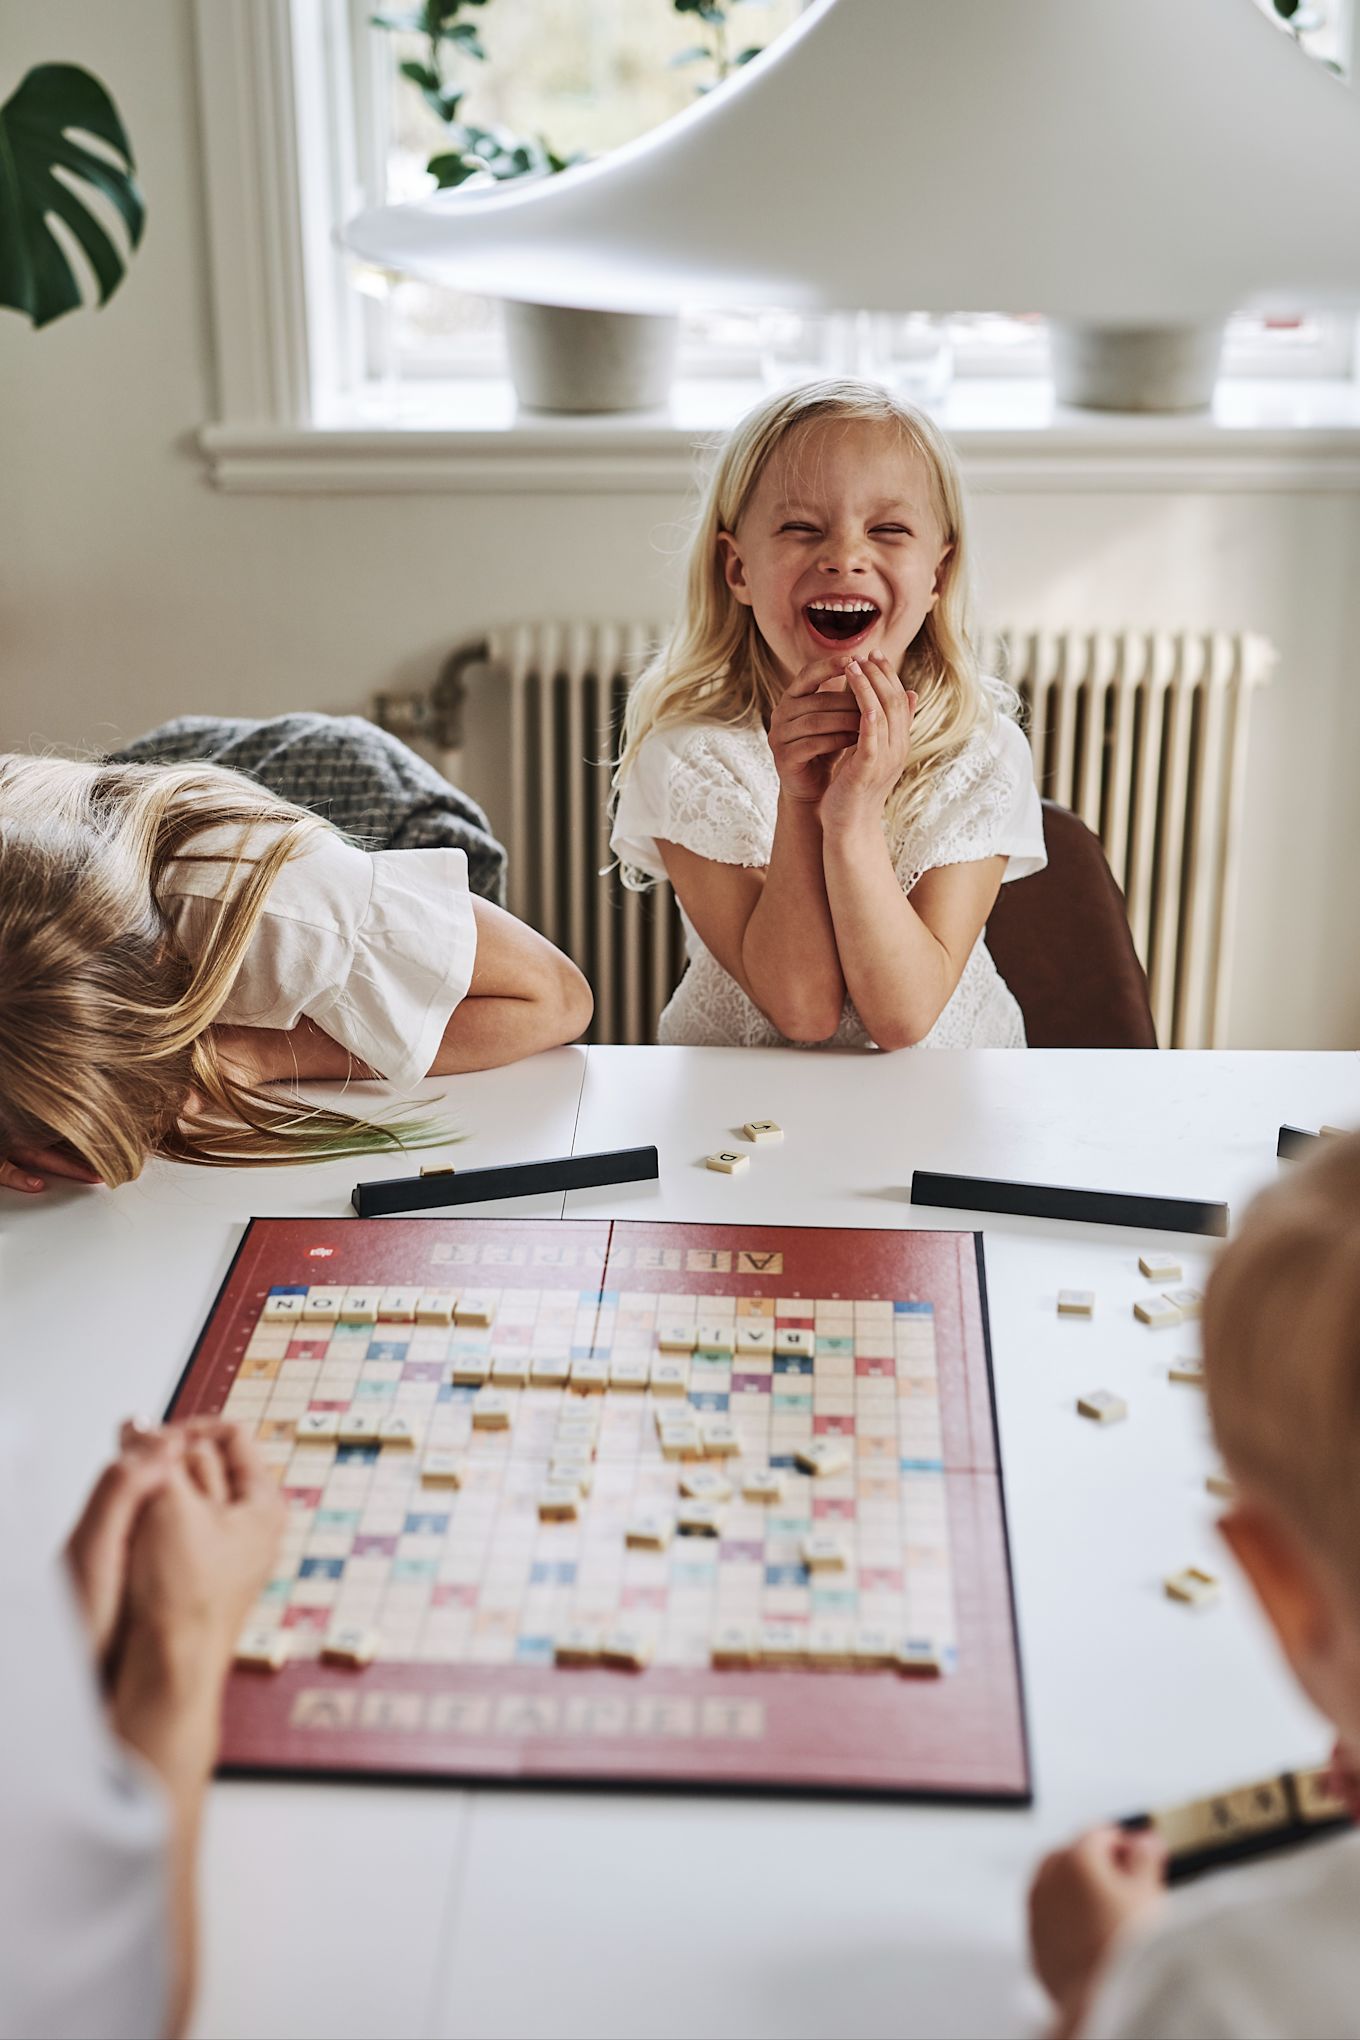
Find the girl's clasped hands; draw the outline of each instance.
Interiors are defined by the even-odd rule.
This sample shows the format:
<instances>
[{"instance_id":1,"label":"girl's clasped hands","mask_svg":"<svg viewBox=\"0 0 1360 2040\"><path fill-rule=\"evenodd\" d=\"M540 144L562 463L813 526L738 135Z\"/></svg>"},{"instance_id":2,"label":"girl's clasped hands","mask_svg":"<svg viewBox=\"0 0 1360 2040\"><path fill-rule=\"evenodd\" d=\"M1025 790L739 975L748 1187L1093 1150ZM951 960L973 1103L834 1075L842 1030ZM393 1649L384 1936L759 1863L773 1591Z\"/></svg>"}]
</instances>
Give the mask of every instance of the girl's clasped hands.
<instances>
[{"instance_id":1,"label":"girl's clasped hands","mask_svg":"<svg viewBox=\"0 0 1360 2040\"><path fill-rule=\"evenodd\" d=\"M842 828L864 820L881 821L885 803L907 767L917 695L903 687L898 674L884 654L870 651L863 659L834 656L810 662L781 696L771 716L769 739L785 799L816 806L824 827Z\"/></svg>"}]
</instances>

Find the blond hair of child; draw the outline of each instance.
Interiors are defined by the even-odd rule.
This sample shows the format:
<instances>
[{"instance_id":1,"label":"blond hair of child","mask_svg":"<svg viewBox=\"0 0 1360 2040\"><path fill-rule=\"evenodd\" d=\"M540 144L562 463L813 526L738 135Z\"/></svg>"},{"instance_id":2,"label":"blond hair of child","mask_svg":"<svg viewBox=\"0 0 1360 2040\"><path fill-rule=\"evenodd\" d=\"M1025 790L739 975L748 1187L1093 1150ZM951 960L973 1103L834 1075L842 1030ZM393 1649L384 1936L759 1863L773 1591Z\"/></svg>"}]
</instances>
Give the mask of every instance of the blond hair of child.
<instances>
[{"instance_id":1,"label":"blond hair of child","mask_svg":"<svg viewBox=\"0 0 1360 2040\"><path fill-rule=\"evenodd\" d=\"M1215 1269L1204 1299L1204 1334L1210 1415L1225 1461L1245 1496L1258 1498L1334 1570L1360 1615L1360 1136L1324 1139L1315 1154L1254 1200Z\"/></svg>"},{"instance_id":2,"label":"blond hair of child","mask_svg":"<svg viewBox=\"0 0 1360 2040\"><path fill-rule=\"evenodd\" d=\"M12 757L0 768L0 1154L67 1148L108 1185L134 1179L150 1152L200 1164L291 1162L384 1147L422 1135L415 1121L382 1124L343 1112L290 1102L235 1077L213 1031L281 869L327 825L237 776L212 767L91 766L54 758ZM240 884L222 900L201 955L192 961L174 939L156 902L157 886L173 859L193 856L192 839L225 826L241 830ZM261 823L274 825L257 855L246 852L247 833Z\"/></svg>"}]
</instances>

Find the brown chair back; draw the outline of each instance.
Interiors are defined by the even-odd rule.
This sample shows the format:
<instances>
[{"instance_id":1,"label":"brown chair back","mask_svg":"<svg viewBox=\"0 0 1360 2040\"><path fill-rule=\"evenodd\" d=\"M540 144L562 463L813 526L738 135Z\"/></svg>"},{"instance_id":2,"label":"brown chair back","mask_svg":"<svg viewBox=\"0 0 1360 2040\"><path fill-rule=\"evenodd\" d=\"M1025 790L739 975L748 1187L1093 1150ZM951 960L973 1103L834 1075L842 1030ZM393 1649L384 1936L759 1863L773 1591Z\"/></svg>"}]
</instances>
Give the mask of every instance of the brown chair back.
<instances>
[{"instance_id":1,"label":"brown chair back","mask_svg":"<svg viewBox=\"0 0 1360 2040\"><path fill-rule=\"evenodd\" d=\"M1096 835L1073 813L1045 799L1042 804L1048 863L1043 871L1003 886L986 928L986 943L999 971L1020 1005L1030 1047L1156 1048L1157 1040L1145 974L1135 951L1124 900Z\"/></svg>"}]
</instances>

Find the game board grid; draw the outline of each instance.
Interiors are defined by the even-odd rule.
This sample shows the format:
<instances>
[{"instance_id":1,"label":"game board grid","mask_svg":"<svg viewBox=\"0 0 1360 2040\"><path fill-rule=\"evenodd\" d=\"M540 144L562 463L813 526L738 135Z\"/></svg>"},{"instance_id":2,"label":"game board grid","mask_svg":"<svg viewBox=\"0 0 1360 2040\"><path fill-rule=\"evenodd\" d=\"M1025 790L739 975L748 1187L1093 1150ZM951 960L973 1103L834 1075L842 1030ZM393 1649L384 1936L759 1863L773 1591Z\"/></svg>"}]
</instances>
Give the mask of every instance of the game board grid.
<instances>
[{"instance_id":1,"label":"game board grid","mask_svg":"<svg viewBox=\"0 0 1360 2040\"><path fill-rule=\"evenodd\" d=\"M932 1311L923 1304L627 1290L544 1291L509 1286L491 1295L496 1316L489 1330L387 1324L275 1327L256 1322L226 1403L226 1413L252 1424L294 1504L279 1568L256 1609L257 1623L287 1626L294 1655L311 1654L333 1621L378 1628L386 1657L452 1665L550 1662L553 1636L569 1621L627 1618L654 1627L658 1664L706 1665L716 1621L852 1619L953 1642L953 1618ZM456 1356L548 1350L624 1358L652 1353L657 1321L733 1322L754 1316L816 1330L814 1363L754 1354L691 1361L690 1402L732 1416L746 1458L784 1463L788 1489L777 1510L733 1502L718 1547L680 1539L665 1553L626 1551L621 1532L633 1509L673 1498L676 1473L656 1449L651 1394L605 1396L594 1491L583 1524L539 1524L536 1502L557 1412L578 1399L562 1389L521 1388L510 1434L471 1432L471 1391L446 1382ZM305 1409L368 1407L423 1424L419 1449L443 1447L465 1454L468 1478L454 1498L418 1487L417 1452L293 1443L292 1428ZM828 1431L854 1438L855 1470L814 1483L789 1463L799 1444ZM834 1522L851 1547L852 1570L828 1582L809 1577L800 1557L805 1531Z\"/></svg>"}]
</instances>

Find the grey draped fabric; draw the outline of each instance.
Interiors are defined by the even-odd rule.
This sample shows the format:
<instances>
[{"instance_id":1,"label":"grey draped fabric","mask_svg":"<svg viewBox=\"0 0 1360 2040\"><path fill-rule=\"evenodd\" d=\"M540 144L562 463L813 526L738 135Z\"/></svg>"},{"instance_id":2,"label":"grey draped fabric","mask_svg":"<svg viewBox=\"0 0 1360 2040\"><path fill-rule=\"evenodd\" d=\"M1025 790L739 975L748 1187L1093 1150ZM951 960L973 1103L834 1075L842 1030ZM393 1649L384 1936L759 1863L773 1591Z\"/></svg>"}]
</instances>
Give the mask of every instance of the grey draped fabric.
<instances>
[{"instance_id":1,"label":"grey draped fabric","mask_svg":"<svg viewBox=\"0 0 1360 2040\"><path fill-rule=\"evenodd\" d=\"M207 762L244 773L282 798L320 815L367 850L451 847L467 851L471 891L504 906L507 856L480 806L395 737L360 717L300 712L262 719L183 716L163 724L110 756L109 762L134 764Z\"/></svg>"}]
</instances>

